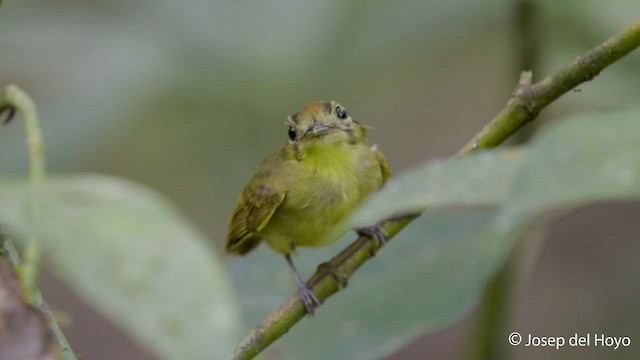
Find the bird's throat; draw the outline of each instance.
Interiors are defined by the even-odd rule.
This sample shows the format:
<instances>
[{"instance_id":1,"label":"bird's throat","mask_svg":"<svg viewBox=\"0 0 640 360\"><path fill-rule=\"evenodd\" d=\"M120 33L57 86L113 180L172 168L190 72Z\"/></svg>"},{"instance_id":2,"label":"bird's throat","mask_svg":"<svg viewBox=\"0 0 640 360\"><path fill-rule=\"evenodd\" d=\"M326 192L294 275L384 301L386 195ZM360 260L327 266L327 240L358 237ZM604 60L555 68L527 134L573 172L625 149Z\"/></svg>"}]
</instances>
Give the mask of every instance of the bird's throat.
<instances>
[{"instance_id":1,"label":"bird's throat","mask_svg":"<svg viewBox=\"0 0 640 360\"><path fill-rule=\"evenodd\" d=\"M320 174L338 178L353 166L354 152L353 146L348 143L327 143L319 141L306 149L305 155L301 161L305 165L311 167Z\"/></svg>"}]
</instances>

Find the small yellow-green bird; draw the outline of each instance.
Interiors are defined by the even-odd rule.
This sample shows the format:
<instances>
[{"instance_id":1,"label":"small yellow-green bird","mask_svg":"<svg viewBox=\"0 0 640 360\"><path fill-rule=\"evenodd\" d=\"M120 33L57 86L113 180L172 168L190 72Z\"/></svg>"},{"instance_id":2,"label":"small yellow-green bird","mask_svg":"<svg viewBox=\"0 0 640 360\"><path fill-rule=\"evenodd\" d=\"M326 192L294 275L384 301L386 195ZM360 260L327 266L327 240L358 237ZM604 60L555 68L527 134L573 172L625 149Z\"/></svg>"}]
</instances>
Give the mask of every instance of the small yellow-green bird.
<instances>
[{"instance_id":1,"label":"small yellow-green bird","mask_svg":"<svg viewBox=\"0 0 640 360\"><path fill-rule=\"evenodd\" d=\"M326 246L334 242L347 231L343 223L349 213L370 194L380 188L390 176L388 164L382 153L368 143L365 128L351 117L344 107L334 101L321 101L308 104L301 111L287 119L289 141L266 158L243 190L229 221L229 230L226 246L227 253L243 255L249 252L263 240L274 250L284 255L292 273L307 312L312 315L319 301L299 275L291 259L297 246L314 247ZM379 241L384 241L384 233L377 225L357 230L361 234L365 234Z\"/></svg>"}]
</instances>

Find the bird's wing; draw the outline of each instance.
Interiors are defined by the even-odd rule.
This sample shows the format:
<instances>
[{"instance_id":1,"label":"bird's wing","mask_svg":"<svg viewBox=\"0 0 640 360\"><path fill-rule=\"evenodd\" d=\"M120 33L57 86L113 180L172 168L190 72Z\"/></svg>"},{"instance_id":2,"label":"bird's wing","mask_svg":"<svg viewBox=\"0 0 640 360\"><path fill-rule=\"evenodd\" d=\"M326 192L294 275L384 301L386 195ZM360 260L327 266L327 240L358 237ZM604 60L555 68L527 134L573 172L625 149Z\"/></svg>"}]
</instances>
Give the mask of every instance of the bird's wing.
<instances>
[{"instance_id":1,"label":"bird's wing","mask_svg":"<svg viewBox=\"0 0 640 360\"><path fill-rule=\"evenodd\" d=\"M381 170L383 179L382 180L382 184L386 183L386 181L390 178L391 174L389 166L387 161L384 155L379 150L375 149L374 152L375 156L378 161L380 165Z\"/></svg>"},{"instance_id":2,"label":"bird's wing","mask_svg":"<svg viewBox=\"0 0 640 360\"><path fill-rule=\"evenodd\" d=\"M231 217L229 225L229 232L226 244L226 252L241 255L246 253L253 249L258 244L261 239L257 234L265 227L277 209L285 198L285 192L282 186L278 186L278 183L259 183L253 184L245 188Z\"/></svg>"}]
</instances>

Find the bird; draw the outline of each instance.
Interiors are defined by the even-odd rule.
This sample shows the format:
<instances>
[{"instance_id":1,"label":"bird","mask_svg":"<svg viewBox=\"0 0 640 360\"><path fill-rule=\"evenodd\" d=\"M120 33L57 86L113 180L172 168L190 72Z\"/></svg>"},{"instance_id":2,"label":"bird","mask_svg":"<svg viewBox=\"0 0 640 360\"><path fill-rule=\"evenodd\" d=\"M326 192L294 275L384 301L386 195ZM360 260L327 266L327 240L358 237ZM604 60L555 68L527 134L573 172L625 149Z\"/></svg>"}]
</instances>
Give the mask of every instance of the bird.
<instances>
[{"instance_id":1,"label":"bird","mask_svg":"<svg viewBox=\"0 0 640 360\"><path fill-rule=\"evenodd\" d=\"M344 223L349 214L371 194L381 188L391 175L386 158L378 148L369 144L366 127L351 117L350 113L337 101L318 101L307 104L301 111L288 117L285 123L288 127L288 142L274 151L264 159L253 176L245 186L230 217L225 249L226 253L237 255L246 255L264 240L270 248L284 256L290 270L307 313L313 316L315 307L321 303L298 273L291 256L296 254L296 247L320 247L330 245L351 229ZM379 242L384 242L386 234L379 225L356 229L359 234L368 236Z\"/></svg>"}]
</instances>

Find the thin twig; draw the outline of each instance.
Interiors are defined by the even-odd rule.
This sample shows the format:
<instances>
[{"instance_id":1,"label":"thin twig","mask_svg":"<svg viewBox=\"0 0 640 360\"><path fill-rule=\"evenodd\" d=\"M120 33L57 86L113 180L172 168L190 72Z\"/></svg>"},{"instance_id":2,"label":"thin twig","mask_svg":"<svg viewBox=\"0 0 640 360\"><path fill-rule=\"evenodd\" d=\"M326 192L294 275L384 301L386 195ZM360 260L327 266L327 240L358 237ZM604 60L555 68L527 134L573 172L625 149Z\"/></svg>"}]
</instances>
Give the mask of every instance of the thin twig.
<instances>
[{"instance_id":1,"label":"thin twig","mask_svg":"<svg viewBox=\"0 0 640 360\"><path fill-rule=\"evenodd\" d=\"M521 75L519 83L511 98L503 110L457 153L464 154L477 149L484 149L496 147L519 129L526 123L535 119L540 111L553 101L576 86L593 78L609 65L640 46L640 20L621 32L538 83L531 84L531 72L525 72ZM327 263L322 264L308 282L310 288L321 302L344 287L347 281L358 268L375 254L378 248L373 240L361 236L356 241ZM285 333L307 314L298 295L294 294L282 305L271 313L246 336L232 354L230 359L251 359ZM417 216L404 219L384 222L383 226L387 233L389 240Z\"/></svg>"},{"instance_id":2,"label":"thin twig","mask_svg":"<svg viewBox=\"0 0 640 360\"><path fill-rule=\"evenodd\" d=\"M33 305L45 316L49 328L55 340L58 347L58 358L64 360L76 360L75 354L65 337L54 316L39 290L36 287L33 291ZM7 259L9 263L15 268L19 268L21 264L18 253L9 237L0 229L0 257Z\"/></svg>"},{"instance_id":3,"label":"thin twig","mask_svg":"<svg viewBox=\"0 0 640 360\"><path fill-rule=\"evenodd\" d=\"M29 158L30 206L29 211L30 221L29 232L23 252L23 260L19 270L19 276L27 302L33 304L33 293L37 283L38 270L40 259L40 248L38 240L38 219L40 211L40 194L45 172L45 168L42 139L37 112L34 102L28 94L12 83L4 88L0 95L0 113L6 109L19 111L25 124L26 141Z\"/></svg>"},{"instance_id":4,"label":"thin twig","mask_svg":"<svg viewBox=\"0 0 640 360\"><path fill-rule=\"evenodd\" d=\"M25 124L29 157L30 205L29 213L30 219L29 233L23 254L23 261L19 261L19 257L11 240L4 234L0 232L0 255L6 257L18 272L20 283L26 302L40 310L45 316L51 331L58 345L60 358L67 360L76 360L75 355L37 287L37 281L40 258L40 246L38 240L38 218L40 213L41 189L45 173L45 166L41 133L35 104L29 95L18 87L12 84L0 91L0 114L6 110L10 111L6 122L10 121L16 110L20 113Z\"/></svg>"}]
</instances>

